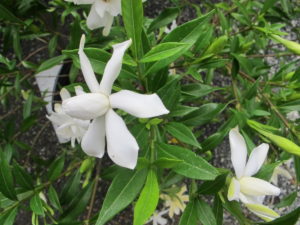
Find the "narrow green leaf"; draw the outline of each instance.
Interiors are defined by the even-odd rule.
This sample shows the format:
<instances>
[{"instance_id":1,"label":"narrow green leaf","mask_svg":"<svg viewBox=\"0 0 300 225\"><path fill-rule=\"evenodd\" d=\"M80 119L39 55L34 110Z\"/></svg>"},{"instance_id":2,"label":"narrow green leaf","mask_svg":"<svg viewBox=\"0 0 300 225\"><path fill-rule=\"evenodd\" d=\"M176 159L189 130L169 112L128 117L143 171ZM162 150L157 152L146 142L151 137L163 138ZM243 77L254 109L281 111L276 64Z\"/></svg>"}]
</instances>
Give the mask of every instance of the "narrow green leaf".
<instances>
[{"instance_id":1,"label":"narrow green leaf","mask_svg":"<svg viewBox=\"0 0 300 225\"><path fill-rule=\"evenodd\" d=\"M47 177L50 181L52 181L58 178L64 167L64 163L65 159L64 155L63 155L58 158L50 165L49 170Z\"/></svg>"},{"instance_id":2,"label":"narrow green leaf","mask_svg":"<svg viewBox=\"0 0 300 225\"><path fill-rule=\"evenodd\" d=\"M193 200L189 202L184 211L180 219L179 224L180 225L197 225L198 218L197 217L197 209L196 202L197 201Z\"/></svg>"},{"instance_id":3,"label":"narrow green leaf","mask_svg":"<svg viewBox=\"0 0 300 225\"><path fill-rule=\"evenodd\" d=\"M33 96L33 92L31 91L28 96L28 98L27 98L25 103L23 107L23 118L26 119L31 115L32 108Z\"/></svg>"},{"instance_id":4,"label":"narrow green leaf","mask_svg":"<svg viewBox=\"0 0 300 225\"><path fill-rule=\"evenodd\" d=\"M132 49L136 59L140 58L142 54L141 47L141 39L143 20L144 16L143 15L143 7L142 0L122 0L122 13L125 29L127 34L129 38L131 38L133 43L132 45Z\"/></svg>"},{"instance_id":5,"label":"narrow green leaf","mask_svg":"<svg viewBox=\"0 0 300 225\"><path fill-rule=\"evenodd\" d=\"M284 207L289 206L296 200L297 196L297 192L296 191L292 193L282 199L279 203L275 205L275 207L280 208Z\"/></svg>"},{"instance_id":6,"label":"narrow green leaf","mask_svg":"<svg viewBox=\"0 0 300 225\"><path fill-rule=\"evenodd\" d=\"M214 194L218 192L225 184L227 176L227 174L220 174L215 180L211 181L206 181L202 184L200 186L198 190L198 193L201 194Z\"/></svg>"},{"instance_id":7,"label":"narrow green leaf","mask_svg":"<svg viewBox=\"0 0 300 225\"><path fill-rule=\"evenodd\" d=\"M136 204L134 210L134 220L133 224L136 225L142 225L146 223L146 222L153 213L155 210L157 206L159 198L159 187L156 173L152 170L150 170L148 174L146 182L144 187Z\"/></svg>"},{"instance_id":8,"label":"narrow green leaf","mask_svg":"<svg viewBox=\"0 0 300 225\"><path fill-rule=\"evenodd\" d=\"M201 149L201 147L193 133L187 126L181 123L173 122L171 122L167 124L166 127L167 132L168 132L177 139L183 142L191 145Z\"/></svg>"},{"instance_id":9,"label":"narrow green leaf","mask_svg":"<svg viewBox=\"0 0 300 225\"><path fill-rule=\"evenodd\" d=\"M163 158L163 157L159 159L154 162L153 164L161 168L172 168L180 163L184 161L176 159Z\"/></svg>"},{"instance_id":10,"label":"narrow green leaf","mask_svg":"<svg viewBox=\"0 0 300 225\"><path fill-rule=\"evenodd\" d=\"M146 176L147 171L145 170L136 171L122 170L114 179L107 193L97 220L96 225L103 225L114 216L128 205L134 200L144 184Z\"/></svg>"},{"instance_id":11,"label":"narrow green leaf","mask_svg":"<svg viewBox=\"0 0 300 225\"><path fill-rule=\"evenodd\" d=\"M1 191L3 195L12 200L17 200L16 191L15 193L12 171L9 164L5 160L1 159L3 160L0 160L0 191Z\"/></svg>"},{"instance_id":12,"label":"narrow green leaf","mask_svg":"<svg viewBox=\"0 0 300 225\"><path fill-rule=\"evenodd\" d=\"M171 57L182 51L187 45L186 43L174 42L165 42L167 43L163 43L159 44L151 49L140 61L144 63L149 62L159 61L160 60Z\"/></svg>"},{"instance_id":13,"label":"narrow green leaf","mask_svg":"<svg viewBox=\"0 0 300 225\"><path fill-rule=\"evenodd\" d=\"M45 216L44 215L43 204L41 199L40 198L38 194L36 194L31 198L30 203L30 207L33 212L37 215Z\"/></svg>"},{"instance_id":14,"label":"narrow green leaf","mask_svg":"<svg viewBox=\"0 0 300 225\"><path fill-rule=\"evenodd\" d=\"M264 13L268 11L268 9L269 9L275 6L275 3L279 0L267 0L264 2L263 9L262 7L261 13Z\"/></svg>"},{"instance_id":15,"label":"narrow green leaf","mask_svg":"<svg viewBox=\"0 0 300 225\"><path fill-rule=\"evenodd\" d=\"M81 174L79 170L78 170L71 176L65 184L60 194L60 200L61 204L69 203L72 199L76 197L80 189L80 184Z\"/></svg>"},{"instance_id":16,"label":"narrow green leaf","mask_svg":"<svg viewBox=\"0 0 300 225\"><path fill-rule=\"evenodd\" d=\"M158 15L151 23L148 29L148 33L149 33L159 28L167 25L173 21L174 20L175 20L179 12L179 9L177 8L167 8Z\"/></svg>"},{"instance_id":17,"label":"narrow green leaf","mask_svg":"<svg viewBox=\"0 0 300 225\"><path fill-rule=\"evenodd\" d=\"M14 23L24 24L22 20L16 17L14 14L1 4L0 5L0 18Z\"/></svg>"},{"instance_id":18,"label":"narrow green leaf","mask_svg":"<svg viewBox=\"0 0 300 225\"><path fill-rule=\"evenodd\" d=\"M62 209L61 205L59 201L59 198L56 191L52 185L49 187L48 194L49 200L52 205L58 210L62 213L63 210Z\"/></svg>"},{"instance_id":19,"label":"narrow green leaf","mask_svg":"<svg viewBox=\"0 0 300 225\"><path fill-rule=\"evenodd\" d=\"M49 59L45 61L38 67L37 72L37 73L48 69L52 68L52 67L62 63L63 61L66 57L65 55L59 55L61 56L57 56Z\"/></svg>"},{"instance_id":20,"label":"narrow green leaf","mask_svg":"<svg viewBox=\"0 0 300 225\"><path fill-rule=\"evenodd\" d=\"M223 223L223 207L222 202L219 196L217 195L219 194L216 194L214 199L213 208L213 212L215 216L217 224L218 225L222 225Z\"/></svg>"},{"instance_id":21,"label":"narrow green leaf","mask_svg":"<svg viewBox=\"0 0 300 225\"><path fill-rule=\"evenodd\" d=\"M217 225L216 219L211 208L207 203L200 199L198 199L197 201L196 199L197 208L198 218L201 222L204 225Z\"/></svg>"},{"instance_id":22,"label":"narrow green leaf","mask_svg":"<svg viewBox=\"0 0 300 225\"><path fill-rule=\"evenodd\" d=\"M16 178L16 182L24 189L26 190L30 190L34 189L33 180L29 173L18 164L19 163L14 162L13 169L13 173Z\"/></svg>"},{"instance_id":23,"label":"narrow green leaf","mask_svg":"<svg viewBox=\"0 0 300 225\"><path fill-rule=\"evenodd\" d=\"M181 147L160 143L158 146L158 154L160 159L161 157L180 160L184 161L172 168L176 173L183 175L187 177L195 179L208 180L214 180L218 174L218 171L211 165L205 160L201 157L197 155L193 152L187 149Z\"/></svg>"}]
</instances>

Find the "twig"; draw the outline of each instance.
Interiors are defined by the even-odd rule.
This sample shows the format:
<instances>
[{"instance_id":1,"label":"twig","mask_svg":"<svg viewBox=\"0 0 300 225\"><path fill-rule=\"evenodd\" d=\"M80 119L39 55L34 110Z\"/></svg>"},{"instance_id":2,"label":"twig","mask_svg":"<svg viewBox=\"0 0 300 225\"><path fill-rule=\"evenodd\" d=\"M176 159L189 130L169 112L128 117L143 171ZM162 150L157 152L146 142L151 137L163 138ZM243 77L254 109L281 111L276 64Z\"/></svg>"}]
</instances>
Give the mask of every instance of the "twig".
<instances>
[{"instance_id":1,"label":"twig","mask_svg":"<svg viewBox=\"0 0 300 225\"><path fill-rule=\"evenodd\" d=\"M89 206L88 213L86 219L86 221L87 225L89 225L89 221L91 217L93 208L94 207L95 199L96 195L99 182L100 173L101 169L101 165L102 161L100 159L97 163L96 170L96 174L95 181L93 189L91 198Z\"/></svg>"}]
</instances>

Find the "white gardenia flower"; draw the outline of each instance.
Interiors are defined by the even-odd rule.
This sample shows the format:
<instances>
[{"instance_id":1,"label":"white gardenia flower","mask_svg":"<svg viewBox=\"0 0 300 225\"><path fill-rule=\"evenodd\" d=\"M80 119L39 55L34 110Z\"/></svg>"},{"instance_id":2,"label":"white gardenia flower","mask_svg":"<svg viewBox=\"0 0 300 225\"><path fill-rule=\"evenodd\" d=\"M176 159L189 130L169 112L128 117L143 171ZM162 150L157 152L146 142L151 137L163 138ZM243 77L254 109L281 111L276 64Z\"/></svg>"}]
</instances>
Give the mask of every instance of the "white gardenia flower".
<instances>
[{"instance_id":1,"label":"white gardenia flower","mask_svg":"<svg viewBox=\"0 0 300 225\"><path fill-rule=\"evenodd\" d=\"M87 24L88 28L92 30L97 28L104 27L103 31L103 35L106 36L110 33L111 25L112 27L114 17L119 15L120 13L121 15L121 0L65 0L71 2L75 4L92 4L91 9L87 19Z\"/></svg>"},{"instance_id":2,"label":"white gardenia flower","mask_svg":"<svg viewBox=\"0 0 300 225\"><path fill-rule=\"evenodd\" d=\"M247 163L246 164L247 154L247 149L245 141L241 134L239 133L238 128L230 129L229 137L231 152L231 160L235 171L236 177L232 178L229 188L228 193L228 198L230 201L235 200L239 200L245 204L247 208L261 218L267 221L270 221L280 216L276 212L263 205L262 205L265 195L273 195L278 196L280 193L280 189L273 185L268 182L258 178L252 177L254 175L259 171L265 160L268 152L269 146L268 144L264 143L253 149L250 155Z\"/></svg>"},{"instance_id":3,"label":"white gardenia flower","mask_svg":"<svg viewBox=\"0 0 300 225\"><path fill-rule=\"evenodd\" d=\"M186 202L190 201L189 200L189 196L187 193L186 195L187 189L186 185L183 185L179 191L173 195L165 194L161 194L160 197L162 199L165 201L164 204L168 209L169 207L169 212L168 214L170 218L174 218L174 214L179 215L180 213L180 212L184 211L184 210L186 206Z\"/></svg>"},{"instance_id":4,"label":"white gardenia flower","mask_svg":"<svg viewBox=\"0 0 300 225\"><path fill-rule=\"evenodd\" d=\"M81 67L85 80L91 92L92 93L86 93L64 100L62 104L63 110L69 115L75 118L85 120L92 120L90 125L82 140L81 145L84 152L91 156L102 158L105 151L105 136L106 138L107 148L108 154L112 161L121 166L132 169L136 167L139 147L135 139L127 128L123 120L118 114L114 112L113 108L118 108L134 116L141 118L148 118L170 113L163 104L160 98L155 94L148 95L144 94L140 94L127 90L122 90L116 93L111 94L112 87L121 70L123 57L127 49L131 44L131 39L119 44L113 45L113 53L111 58L106 65L101 83L99 84L93 71L91 64L84 52L85 35L83 35L80 42L79 55Z\"/></svg>"},{"instance_id":5,"label":"white gardenia flower","mask_svg":"<svg viewBox=\"0 0 300 225\"><path fill-rule=\"evenodd\" d=\"M86 132L88 128L89 124L89 120L83 120L74 118L66 114L62 108L61 104L55 104L54 108L54 112L49 116L46 117L54 124L56 133L60 139L64 140L64 142L68 142L71 141L71 146L75 148L75 141L77 140L78 143L80 143L82 138ZM60 95L63 101L71 97L70 93L64 88L60 91ZM75 91L77 95L84 93L81 87L76 85L75 90Z\"/></svg>"},{"instance_id":6,"label":"white gardenia flower","mask_svg":"<svg viewBox=\"0 0 300 225\"><path fill-rule=\"evenodd\" d=\"M291 121L295 121L300 118L299 112L295 110L293 111L292 111L286 114L288 115L286 115L287 119L289 119Z\"/></svg>"},{"instance_id":7,"label":"white gardenia flower","mask_svg":"<svg viewBox=\"0 0 300 225\"><path fill-rule=\"evenodd\" d=\"M169 210L161 210L163 211L158 212L160 211L155 211L150 219L147 223L152 222L153 225L166 225L168 222L168 220L162 216L165 215L167 213L168 213Z\"/></svg>"}]
</instances>

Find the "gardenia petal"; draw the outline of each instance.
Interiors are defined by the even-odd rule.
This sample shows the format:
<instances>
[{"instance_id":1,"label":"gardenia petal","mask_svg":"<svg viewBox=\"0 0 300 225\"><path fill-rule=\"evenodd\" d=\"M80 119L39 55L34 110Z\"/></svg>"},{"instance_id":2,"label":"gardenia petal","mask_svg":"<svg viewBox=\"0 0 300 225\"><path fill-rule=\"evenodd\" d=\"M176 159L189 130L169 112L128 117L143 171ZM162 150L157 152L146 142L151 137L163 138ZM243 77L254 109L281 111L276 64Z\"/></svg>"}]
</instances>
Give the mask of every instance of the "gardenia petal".
<instances>
[{"instance_id":1,"label":"gardenia petal","mask_svg":"<svg viewBox=\"0 0 300 225\"><path fill-rule=\"evenodd\" d=\"M101 158L103 157L105 150L105 118L106 117L102 116L93 120L84 136L83 137L81 144L82 149L87 155L96 157Z\"/></svg>"},{"instance_id":2,"label":"gardenia petal","mask_svg":"<svg viewBox=\"0 0 300 225\"><path fill-rule=\"evenodd\" d=\"M264 220L268 222L269 221L271 221L279 217L280 217L280 215L271 209L266 206L265 206L261 204L246 204L246 207L255 214Z\"/></svg>"},{"instance_id":3,"label":"gardenia petal","mask_svg":"<svg viewBox=\"0 0 300 225\"><path fill-rule=\"evenodd\" d=\"M70 98L71 98L71 96L67 89L66 88L62 88L60 92L60 96L62 100L64 100Z\"/></svg>"},{"instance_id":4,"label":"gardenia petal","mask_svg":"<svg viewBox=\"0 0 300 225\"><path fill-rule=\"evenodd\" d=\"M80 86L75 86L75 89L74 87L76 95L79 95L87 93L85 92L84 92L83 88Z\"/></svg>"},{"instance_id":5,"label":"gardenia petal","mask_svg":"<svg viewBox=\"0 0 300 225\"><path fill-rule=\"evenodd\" d=\"M100 84L100 91L105 94L110 95L111 93L112 86L114 82L118 76L121 70L123 57L125 53L125 52L131 44L132 43L131 38L130 40L114 45L113 46L113 52L112 56L106 65L101 83Z\"/></svg>"},{"instance_id":6,"label":"gardenia petal","mask_svg":"<svg viewBox=\"0 0 300 225\"><path fill-rule=\"evenodd\" d=\"M137 163L138 153L139 147L135 139L129 131L124 122L122 118L118 115L111 109L110 109L105 116L106 120L106 128L107 148L108 154L112 161L119 165L130 169L134 169Z\"/></svg>"},{"instance_id":7,"label":"gardenia petal","mask_svg":"<svg viewBox=\"0 0 300 225\"><path fill-rule=\"evenodd\" d=\"M276 195L276 196L280 194L280 189L277 187L268 182L261 179L256 178L252 177L243 177L239 180L240 186L240 191L245 194L250 195L256 196L271 195Z\"/></svg>"},{"instance_id":8,"label":"gardenia petal","mask_svg":"<svg viewBox=\"0 0 300 225\"><path fill-rule=\"evenodd\" d=\"M99 0L95 2L96 10L100 17L104 17L105 12L107 12L111 15L113 16L117 16L117 15L121 14L121 0L108 0L110 1L100 0L99 2Z\"/></svg>"},{"instance_id":9,"label":"gardenia petal","mask_svg":"<svg viewBox=\"0 0 300 225\"><path fill-rule=\"evenodd\" d=\"M62 107L64 112L72 117L73 117L84 120L89 120L94 119L102 115L108 110L109 106L109 102L108 97L104 95L99 93L88 93L80 95L64 100L62 103Z\"/></svg>"},{"instance_id":10,"label":"gardenia petal","mask_svg":"<svg viewBox=\"0 0 300 225\"><path fill-rule=\"evenodd\" d=\"M169 113L169 112L165 107L158 95L154 94L148 95L135 93L131 91L125 90L123 90L113 94L109 97L110 99L110 103L112 108L117 108L121 109L130 114L140 118L146 118L153 117Z\"/></svg>"},{"instance_id":11,"label":"gardenia petal","mask_svg":"<svg viewBox=\"0 0 300 225\"><path fill-rule=\"evenodd\" d=\"M230 183L228 191L228 195L227 196L229 201L235 200L239 200L240 189L240 185L238 181L234 178L232 178Z\"/></svg>"},{"instance_id":12,"label":"gardenia petal","mask_svg":"<svg viewBox=\"0 0 300 225\"><path fill-rule=\"evenodd\" d=\"M105 11L105 15L102 19L103 26L104 28L102 32L103 36L108 36L110 32L113 22L114 17L108 13L106 12Z\"/></svg>"},{"instance_id":13,"label":"gardenia petal","mask_svg":"<svg viewBox=\"0 0 300 225\"><path fill-rule=\"evenodd\" d=\"M90 10L89 15L88 15L86 23L87 23L87 27L91 30L97 29L98 28L103 27L103 23L101 22L102 18L102 16L101 18L97 12L96 13L95 5L92 5L91 9Z\"/></svg>"},{"instance_id":14,"label":"gardenia petal","mask_svg":"<svg viewBox=\"0 0 300 225\"><path fill-rule=\"evenodd\" d=\"M81 68L85 81L87 84L91 92L97 93L95 92L100 92L100 87L93 71L92 65L84 52L85 36L86 35L82 35L80 42L79 50L78 53L79 55Z\"/></svg>"},{"instance_id":15,"label":"gardenia petal","mask_svg":"<svg viewBox=\"0 0 300 225\"><path fill-rule=\"evenodd\" d=\"M244 176L251 176L257 173L263 164L267 156L269 145L265 143L262 144L258 146L259 147L254 148L250 155L244 171Z\"/></svg>"},{"instance_id":16,"label":"gardenia petal","mask_svg":"<svg viewBox=\"0 0 300 225\"><path fill-rule=\"evenodd\" d=\"M229 133L229 137L231 152L231 159L235 172L237 178L241 178L244 172L245 165L246 163L247 153L247 149L245 141L242 135L239 133L238 128L233 128L235 129L231 129Z\"/></svg>"},{"instance_id":17,"label":"gardenia petal","mask_svg":"<svg viewBox=\"0 0 300 225\"><path fill-rule=\"evenodd\" d=\"M253 196L245 194L244 194L240 192L239 195L239 199L245 204L262 204L265 198L265 196Z\"/></svg>"}]
</instances>

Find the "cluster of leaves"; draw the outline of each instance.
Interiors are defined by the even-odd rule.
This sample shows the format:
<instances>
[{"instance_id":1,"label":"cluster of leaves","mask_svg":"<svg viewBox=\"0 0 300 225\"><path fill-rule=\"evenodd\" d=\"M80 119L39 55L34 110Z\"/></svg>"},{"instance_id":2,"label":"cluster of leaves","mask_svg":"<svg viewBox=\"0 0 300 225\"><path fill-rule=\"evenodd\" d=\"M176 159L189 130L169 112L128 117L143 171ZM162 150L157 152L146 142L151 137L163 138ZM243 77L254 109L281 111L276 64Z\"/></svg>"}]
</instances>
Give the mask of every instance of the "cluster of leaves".
<instances>
[{"instance_id":1,"label":"cluster of leaves","mask_svg":"<svg viewBox=\"0 0 300 225\"><path fill-rule=\"evenodd\" d=\"M0 2L0 29L3 46L0 56L0 98L4 113L0 118L0 224L13 225L17 214L21 210L32 211L32 224L105 224L118 213L132 203L134 207L134 225L145 224L158 205L160 193L166 192L175 184L188 180L190 201L182 215L179 224L219 225L223 223L223 211L229 212L242 224L256 224L245 216L239 203L227 201L227 186L226 179L231 177L230 169L213 167L209 162L215 156L214 149L226 139L229 130L238 125L246 139L249 151L255 146L252 140L257 137L273 146L267 162L258 177L269 180L275 167L281 162L293 157L297 183L300 179L300 128L298 123L286 119L286 113L300 109L299 90L299 59L291 60L292 52L278 50L270 38L271 34L282 35L280 28L290 25L292 19L299 17L300 9L293 0L229 1L214 4L206 0L199 5L186 1L172 0L173 7L165 9L160 15L153 19L145 17L142 0L122 0L122 17L118 18L108 37L103 37L98 29L92 32L87 29L84 18L86 8L59 0L53 0L46 4L39 0L13 1L5 0ZM101 169L101 162L83 155L78 145L75 150L67 146L59 149L58 157L45 160L37 152L35 145L21 138L24 133L30 133L40 120L38 112L45 104L35 91L32 82L33 75L63 62L71 65L68 72L70 83L67 87L72 92L75 85L84 85L77 82L80 74L80 66L77 50L81 33L86 33L88 42L84 50L100 80L105 66L111 55L109 49L112 44L132 38L133 42L130 52L125 56L121 74L114 88L138 91L142 93L157 93L171 113L166 116L147 120L135 119L129 115L125 115L128 124L140 147L138 166L132 171L113 165ZM187 8L192 8L196 13L196 17L180 25L167 35L163 30ZM111 182L100 210L93 214L91 209L97 196L100 178ZM268 224L293 224L299 219L300 207L290 213ZM24 57L25 45L29 42L42 43L41 48ZM271 66L264 60L269 56L279 59L275 74L270 76ZM41 63L30 59L34 55L48 48L48 58ZM206 125L218 124L218 129L205 140L203 136ZM291 205L297 197L296 191L280 202L279 207ZM15 114L23 109L23 116L17 124ZM207 194L214 200L212 206L205 201ZM296 36L300 37L300 31L295 29ZM145 3L150 5L152 0ZM199 180L204 181L200 186ZM38 134L33 139L38 139Z\"/></svg>"}]
</instances>

